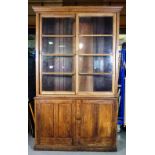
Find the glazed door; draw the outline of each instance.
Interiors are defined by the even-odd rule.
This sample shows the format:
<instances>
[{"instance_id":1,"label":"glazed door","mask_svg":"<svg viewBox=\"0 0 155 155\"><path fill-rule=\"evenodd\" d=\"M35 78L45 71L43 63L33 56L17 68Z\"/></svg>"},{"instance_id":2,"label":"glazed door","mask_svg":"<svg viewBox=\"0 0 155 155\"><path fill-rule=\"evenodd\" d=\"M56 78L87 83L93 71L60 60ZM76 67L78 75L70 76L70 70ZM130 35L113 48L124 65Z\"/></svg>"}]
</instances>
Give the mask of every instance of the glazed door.
<instances>
[{"instance_id":1,"label":"glazed door","mask_svg":"<svg viewBox=\"0 0 155 155\"><path fill-rule=\"evenodd\" d=\"M80 14L78 17L78 25L79 25L77 34L79 47L78 45L78 68L79 66L78 73L78 93L81 94L106 94L104 93L110 94L114 93L115 68L115 16L112 14Z\"/></svg>"},{"instance_id":2,"label":"glazed door","mask_svg":"<svg viewBox=\"0 0 155 155\"><path fill-rule=\"evenodd\" d=\"M55 15L51 16L42 14L41 19L40 17L41 22L40 27L41 25L40 31L41 35L40 36L40 93L43 94L75 94L75 85L74 87L75 79L75 46L75 18L73 14L73 16L63 15Z\"/></svg>"},{"instance_id":3,"label":"glazed door","mask_svg":"<svg viewBox=\"0 0 155 155\"><path fill-rule=\"evenodd\" d=\"M75 112L74 111L74 105L72 100L53 100L55 101L47 100L39 100L41 101L36 101L36 112L37 110L36 117L36 145L41 145L39 144L46 145L58 145L56 144L63 145L72 145L74 132L74 118L73 116Z\"/></svg>"},{"instance_id":4,"label":"glazed door","mask_svg":"<svg viewBox=\"0 0 155 155\"><path fill-rule=\"evenodd\" d=\"M77 141L79 145L92 146L105 146L105 147L113 145L112 137L115 137L116 131L115 132L116 122L115 118L116 112L116 105L113 100L84 100L80 101L81 100L77 101L76 110L76 120L77 138L78 140Z\"/></svg>"}]
</instances>

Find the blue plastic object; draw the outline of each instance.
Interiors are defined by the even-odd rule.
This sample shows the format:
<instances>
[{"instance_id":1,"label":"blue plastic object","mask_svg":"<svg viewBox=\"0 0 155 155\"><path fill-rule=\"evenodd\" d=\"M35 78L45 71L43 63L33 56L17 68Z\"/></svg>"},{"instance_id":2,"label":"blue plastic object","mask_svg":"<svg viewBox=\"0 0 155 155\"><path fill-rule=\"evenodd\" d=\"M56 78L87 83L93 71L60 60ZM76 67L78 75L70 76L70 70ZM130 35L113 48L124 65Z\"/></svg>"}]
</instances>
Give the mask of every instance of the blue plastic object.
<instances>
[{"instance_id":1,"label":"blue plastic object","mask_svg":"<svg viewBox=\"0 0 155 155\"><path fill-rule=\"evenodd\" d=\"M121 55L120 66L119 79L118 83L120 87L120 101L118 115L118 125L124 125L124 115L125 111L124 113L125 109L125 85L126 69L126 43L123 43L122 46L122 50L120 51Z\"/></svg>"}]
</instances>

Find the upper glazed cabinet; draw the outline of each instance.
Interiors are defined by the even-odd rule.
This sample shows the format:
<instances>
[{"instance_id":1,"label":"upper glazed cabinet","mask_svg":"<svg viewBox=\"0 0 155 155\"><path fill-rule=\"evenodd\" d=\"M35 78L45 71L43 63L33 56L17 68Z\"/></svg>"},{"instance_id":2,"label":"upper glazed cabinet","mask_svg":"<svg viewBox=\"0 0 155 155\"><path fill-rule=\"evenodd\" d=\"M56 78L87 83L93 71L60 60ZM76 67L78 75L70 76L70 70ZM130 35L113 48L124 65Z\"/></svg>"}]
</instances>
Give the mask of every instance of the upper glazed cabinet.
<instances>
[{"instance_id":1,"label":"upper glazed cabinet","mask_svg":"<svg viewBox=\"0 0 155 155\"><path fill-rule=\"evenodd\" d=\"M53 12L47 13L45 9L44 11L40 11L37 15L37 35L39 39L37 39L38 51L37 61L40 63L37 67L37 95L48 94L73 94L77 95L92 94L99 94L103 95L107 94L113 97L116 93L115 88L117 84L117 78L116 74L117 70L116 61L117 57L116 53L117 20L117 16L114 11L110 13L108 11L104 13L98 13L88 12L84 13L78 12L68 12L62 13L62 11L58 12ZM34 8L37 13L38 10Z\"/></svg>"}]
</instances>

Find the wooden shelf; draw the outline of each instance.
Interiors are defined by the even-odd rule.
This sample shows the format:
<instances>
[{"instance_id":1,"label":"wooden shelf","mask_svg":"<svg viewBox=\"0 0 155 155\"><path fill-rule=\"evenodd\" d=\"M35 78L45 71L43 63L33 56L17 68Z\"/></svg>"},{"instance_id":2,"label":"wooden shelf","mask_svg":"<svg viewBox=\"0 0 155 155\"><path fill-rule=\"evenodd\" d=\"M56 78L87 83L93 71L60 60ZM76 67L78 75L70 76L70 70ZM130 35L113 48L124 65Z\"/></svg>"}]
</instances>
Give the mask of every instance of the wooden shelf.
<instances>
[{"instance_id":1,"label":"wooden shelf","mask_svg":"<svg viewBox=\"0 0 155 155\"><path fill-rule=\"evenodd\" d=\"M114 54L79 54L79 56L112 56Z\"/></svg>"},{"instance_id":2,"label":"wooden shelf","mask_svg":"<svg viewBox=\"0 0 155 155\"><path fill-rule=\"evenodd\" d=\"M112 38L113 34L79 34L79 37L107 37L111 36Z\"/></svg>"},{"instance_id":3,"label":"wooden shelf","mask_svg":"<svg viewBox=\"0 0 155 155\"><path fill-rule=\"evenodd\" d=\"M113 34L79 34L79 37L113 37ZM75 37L75 35L48 35L42 34L42 37Z\"/></svg>"},{"instance_id":4,"label":"wooden shelf","mask_svg":"<svg viewBox=\"0 0 155 155\"><path fill-rule=\"evenodd\" d=\"M40 54L43 56L58 56L69 57L70 56L71 57L76 55L74 54L54 54L46 53L48 54L45 53Z\"/></svg>"},{"instance_id":5,"label":"wooden shelf","mask_svg":"<svg viewBox=\"0 0 155 155\"><path fill-rule=\"evenodd\" d=\"M75 37L75 35L46 35L42 34L42 37Z\"/></svg>"},{"instance_id":6,"label":"wooden shelf","mask_svg":"<svg viewBox=\"0 0 155 155\"><path fill-rule=\"evenodd\" d=\"M60 95L60 94L64 95L62 94L66 95L69 94L67 95L74 94L75 94L75 91L56 91L52 90L54 91L42 91L43 96L44 95L46 95L51 94L49 95L53 94L56 95L56 94Z\"/></svg>"},{"instance_id":7,"label":"wooden shelf","mask_svg":"<svg viewBox=\"0 0 155 155\"><path fill-rule=\"evenodd\" d=\"M76 73L64 72L42 72L42 75L74 75Z\"/></svg>"},{"instance_id":8,"label":"wooden shelf","mask_svg":"<svg viewBox=\"0 0 155 155\"><path fill-rule=\"evenodd\" d=\"M79 73L79 75L112 75L111 71L110 73L103 72L99 72L101 73Z\"/></svg>"}]
</instances>

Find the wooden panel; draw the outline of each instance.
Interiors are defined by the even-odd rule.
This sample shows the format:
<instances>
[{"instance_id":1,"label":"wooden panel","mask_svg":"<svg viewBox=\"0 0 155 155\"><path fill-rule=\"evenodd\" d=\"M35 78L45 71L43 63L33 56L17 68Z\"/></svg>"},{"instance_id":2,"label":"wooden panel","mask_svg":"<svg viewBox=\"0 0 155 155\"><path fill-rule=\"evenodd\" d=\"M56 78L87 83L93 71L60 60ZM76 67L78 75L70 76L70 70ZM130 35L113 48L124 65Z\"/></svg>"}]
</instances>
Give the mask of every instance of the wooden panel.
<instances>
[{"instance_id":1,"label":"wooden panel","mask_svg":"<svg viewBox=\"0 0 155 155\"><path fill-rule=\"evenodd\" d=\"M83 138L89 138L95 136L95 128L96 122L94 121L98 120L96 118L95 112L97 112L93 109L95 108L94 104L84 102L86 103L82 104L81 105L81 122L80 137Z\"/></svg>"},{"instance_id":2,"label":"wooden panel","mask_svg":"<svg viewBox=\"0 0 155 155\"><path fill-rule=\"evenodd\" d=\"M101 137L110 137L112 133L112 129L111 131L112 127L112 104L104 104L100 105L98 109L99 111L97 115L98 115L98 135Z\"/></svg>"},{"instance_id":3,"label":"wooden panel","mask_svg":"<svg viewBox=\"0 0 155 155\"><path fill-rule=\"evenodd\" d=\"M112 128L114 121L113 122L113 117L115 117L113 109L114 105L114 104L113 100L83 100L80 105L80 123L79 140L78 140L80 145L89 145L94 146L107 145L113 145L113 141L112 140L114 129Z\"/></svg>"},{"instance_id":4,"label":"wooden panel","mask_svg":"<svg viewBox=\"0 0 155 155\"><path fill-rule=\"evenodd\" d=\"M49 103L45 103L44 101L44 104L38 103L37 102L36 109L36 128L38 129L37 132L37 136L38 138L42 138L53 137L54 135L54 105Z\"/></svg>"},{"instance_id":5,"label":"wooden panel","mask_svg":"<svg viewBox=\"0 0 155 155\"><path fill-rule=\"evenodd\" d=\"M74 105L72 101L73 100L37 100L36 103L36 145L53 145L57 144L66 145L72 145L74 134L74 109Z\"/></svg>"},{"instance_id":6,"label":"wooden panel","mask_svg":"<svg viewBox=\"0 0 155 155\"><path fill-rule=\"evenodd\" d=\"M63 104L64 103L58 105L58 131L59 135L57 136L62 137L72 137L72 107L70 106L73 106L69 103ZM72 101L67 101L70 102Z\"/></svg>"}]
</instances>

